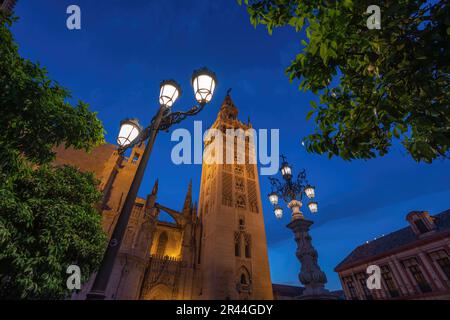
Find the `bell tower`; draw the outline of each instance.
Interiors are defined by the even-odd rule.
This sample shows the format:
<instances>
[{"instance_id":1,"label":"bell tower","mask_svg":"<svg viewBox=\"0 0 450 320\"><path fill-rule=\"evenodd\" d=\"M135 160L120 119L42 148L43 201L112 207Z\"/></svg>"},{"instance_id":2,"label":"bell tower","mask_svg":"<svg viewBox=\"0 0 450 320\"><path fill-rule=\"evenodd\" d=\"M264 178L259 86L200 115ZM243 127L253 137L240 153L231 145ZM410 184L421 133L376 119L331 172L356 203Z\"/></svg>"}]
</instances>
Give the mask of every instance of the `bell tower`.
<instances>
[{"instance_id":1,"label":"bell tower","mask_svg":"<svg viewBox=\"0 0 450 320\"><path fill-rule=\"evenodd\" d=\"M199 215L202 223L198 264L201 271L201 284L197 293L199 299L273 299L272 288L268 260L266 236L261 202L258 172L255 157L255 149L251 123L244 124L237 119L238 111L228 93L223 103L216 119L211 128L218 134L205 138L205 147L202 170L199 205ZM235 136L237 131L246 133L244 137ZM245 153L236 151L245 149Z\"/></svg>"}]
</instances>

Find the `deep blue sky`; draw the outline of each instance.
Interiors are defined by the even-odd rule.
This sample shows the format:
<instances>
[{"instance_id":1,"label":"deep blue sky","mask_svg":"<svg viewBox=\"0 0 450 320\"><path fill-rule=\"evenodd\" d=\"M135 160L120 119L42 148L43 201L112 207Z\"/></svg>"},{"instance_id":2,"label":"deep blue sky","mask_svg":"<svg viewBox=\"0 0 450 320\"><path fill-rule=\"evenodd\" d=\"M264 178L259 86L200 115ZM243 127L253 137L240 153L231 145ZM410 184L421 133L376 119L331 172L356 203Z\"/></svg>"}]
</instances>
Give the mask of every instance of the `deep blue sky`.
<instances>
[{"instance_id":1,"label":"deep blue sky","mask_svg":"<svg viewBox=\"0 0 450 320\"><path fill-rule=\"evenodd\" d=\"M183 86L183 94L173 109L184 109L193 105L194 101L189 81L192 71L205 65L217 73L219 84L213 102L195 119L203 121L204 130L212 123L228 88L233 87L232 97L239 109L241 120L246 121L249 115L255 128L280 128L280 149L294 165L294 170L305 167L310 181L317 186L319 214L311 218L315 221L312 231L313 242L319 253L319 262L329 278L328 288L340 289L339 279L333 269L354 247L378 236L406 226L405 216L410 210L423 209L435 214L449 208L450 190L450 162L436 161L433 165L417 164L398 146L392 148L388 156L376 160L347 162L306 153L300 144L301 138L312 131L313 124L304 120L313 94L298 92L296 84L290 84L283 71L300 49L301 36L289 29L277 30L270 37L263 27L253 28L250 24L246 11L233 1L217 0L167 0L99 1L77 0L42 0L38 1L19 1L16 8L20 21L14 25L13 31L22 55L47 67L50 77L71 90L74 98L88 102L103 122L107 132L106 140L114 144L120 120L129 117L137 117L146 125L156 111L160 80L171 78L175 79ZM149 192L157 176L160 180L159 202L175 209L181 209L189 180L193 179L194 198L198 197L201 165L173 165L170 160L170 150L175 144L166 132L158 137L140 193L143 197ZM265 196L270 190L267 177L260 177L272 280L272 282L298 285L299 264L295 256L295 245L291 231L284 227L289 221L288 214L280 222L274 218L271 207ZM80 5L82 13L82 30L72 32L66 28L66 7L72 4ZM192 131L194 118L180 125Z\"/></svg>"}]
</instances>

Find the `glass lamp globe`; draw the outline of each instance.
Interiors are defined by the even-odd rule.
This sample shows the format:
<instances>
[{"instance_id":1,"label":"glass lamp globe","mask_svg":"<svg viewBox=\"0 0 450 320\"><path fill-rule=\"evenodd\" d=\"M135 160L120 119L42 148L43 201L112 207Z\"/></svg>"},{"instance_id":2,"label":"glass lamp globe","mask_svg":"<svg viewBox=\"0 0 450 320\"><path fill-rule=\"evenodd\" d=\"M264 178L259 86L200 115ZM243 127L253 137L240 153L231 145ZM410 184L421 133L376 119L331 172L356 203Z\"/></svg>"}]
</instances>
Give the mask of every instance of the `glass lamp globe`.
<instances>
[{"instance_id":1,"label":"glass lamp globe","mask_svg":"<svg viewBox=\"0 0 450 320\"><path fill-rule=\"evenodd\" d=\"M160 104L168 108L170 108L175 102L181 94L181 89L177 82L173 80L166 80L160 83L160 93L159 100Z\"/></svg>"},{"instance_id":2,"label":"glass lamp globe","mask_svg":"<svg viewBox=\"0 0 450 320\"><path fill-rule=\"evenodd\" d=\"M318 203L316 202L310 202L308 205L309 210L313 213L317 213L318 209Z\"/></svg>"},{"instance_id":3,"label":"glass lamp globe","mask_svg":"<svg viewBox=\"0 0 450 320\"><path fill-rule=\"evenodd\" d=\"M307 197L311 199L315 197L315 188L313 186L307 185L309 186L306 186L304 191Z\"/></svg>"},{"instance_id":4,"label":"glass lamp globe","mask_svg":"<svg viewBox=\"0 0 450 320\"><path fill-rule=\"evenodd\" d=\"M274 192L273 192L269 194L269 200L272 205L277 205L278 203L278 195Z\"/></svg>"},{"instance_id":5,"label":"glass lamp globe","mask_svg":"<svg viewBox=\"0 0 450 320\"><path fill-rule=\"evenodd\" d=\"M125 119L121 121L120 126L119 134L117 138L117 142L120 147L125 147L135 140L141 131L142 129L140 125L139 124L137 119Z\"/></svg>"},{"instance_id":6,"label":"glass lamp globe","mask_svg":"<svg viewBox=\"0 0 450 320\"><path fill-rule=\"evenodd\" d=\"M291 177L292 173L291 167L286 163L283 163L283 164L281 168L281 172L284 178L289 179Z\"/></svg>"},{"instance_id":7,"label":"glass lamp globe","mask_svg":"<svg viewBox=\"0 0 450 320\"><path fill-rule=\"evenodd\" d=\"M277 205L274 210L275 215L277 219L281 219L283 214L283 211L281 207Z\"/></svg>"},{"instance_id":8,"label":"glass lamp globe","mask_svg":"<svg viewBox=\"0 0 450 320\"><path fill-rule=\"evenodd\" d=\"M215 73L211 71L206 68L203 68L198 70L194 71L191 81L194 91L195 98L199 104L204 104L210 102L214 93L215 88L217 83L217 81Z\"/></svg>"}]
</instances>

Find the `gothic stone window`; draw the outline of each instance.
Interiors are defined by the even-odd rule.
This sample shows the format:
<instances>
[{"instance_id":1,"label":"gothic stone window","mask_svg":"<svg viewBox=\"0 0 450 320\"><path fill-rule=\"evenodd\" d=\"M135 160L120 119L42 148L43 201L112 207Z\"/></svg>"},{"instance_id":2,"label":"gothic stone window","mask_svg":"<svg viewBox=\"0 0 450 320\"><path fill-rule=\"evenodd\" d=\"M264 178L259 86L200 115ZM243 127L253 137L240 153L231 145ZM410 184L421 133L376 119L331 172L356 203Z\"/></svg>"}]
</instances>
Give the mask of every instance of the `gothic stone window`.
<instances>
[{"instance_id":1,"label":"gothic stone window","mask_svg":"<svg viewBox=\"0 0 450 320\"><path fill-rule=\"evenodd\" d=\"M450 260L448 255L446 251L442 249L442 250L435 251L430 253L430 257L437 263L443 272L446 276L449 281L450 279Z\"/></svg>"},{"instance_id":2,"label":"gothic stone window","mask_svg":"<svg viewBox=\"0 0 450 320\"><path fill-rule=\"evenodd\" d=\"M430 286L424 276L418 262L416 258L412 258L404 261L403 262L404 267L408 269L415 280L420 291L420 292L424 293L431 292L432 290Z\"/></svg>"},{"instance_id":3,"label":"gothic stone window","mask_svg":"<svg viewBox=\"0 0 450 320\"><path fill-rule=\"evenodd\" d=\"M236 206L237 208L241 208L245 209L246 205L245 201L245 197L242 195L237 195L236 200Z\"/></svg>"},{"instance_id":4,"label":"gothic stone window","mask_svg":"<svg viewBox=\"0 0 450 320\"><path fill-rule=\"evenodd\" d=\"M244 217L239 217L239 230L244 230L245 228L245 221Z\"/></svg>"},{"instance_id":5,"label":"gothic stone window","mask_svg":"<svg viewBox=\"0 0 450 320\"><path fill-rule=\"evenodd\" d=\"M237 282L237 289L239 293L250 293L251 287L251 276L247 269L245 267L241 267L238 273ZM244 296L240 298L246 299L249 297L247 296Z\"/></svg>"},{"instance_id":6,"label":"gothic stone window","mask_svg":"<svg viewBox=\"0 0 450 320\"><path fill-rule=\"evenodd\" d=\"M168 238L167 234L165 231L161 233L159 237L158 242L156 254L158 256L164 256L165 254Z\"/></svg>"},{"instance_id":7,"label":"gothic stone window","mask_svg":"<svg viewBox=\"0 0 450 320\"><path fill-rule=\"evenodd\" d=\"M243 170L241 165L235 165L234 170L235 174L240 175L244 174L243 173Z\"/></svg>"},{"instance_id":8,"label":"gothic stone window","mask_svg":"<svg viewBox=\"0 0 450 320\"><path fill-rule=\"evenodd\" d=\"M251 258L251 235L249 234L245 234L245 258Z\"/></svg>"},{"instance_id":9,"label":"gothic stone window","mask_svg":"<svg viewBox=\"0 0 450 320\"><path fill-rule=\"evenodd\" d=\"M388 265L385 265L380 267L382 277L388 289L389 293L389 294L392 298L399 297L400 295L395 281L393 277L390 269Z\"/></svg>"},{"instance_id":10,"label":"gothic stone window","mask_svg":"<svg viewBox=\"0 0 450 320\"><path fill-rule=\"evenodd\" d=\"M132 210L132 217L137 218L139 217L144 207L144 205L142 204L135 204Z\"/></svg>"},{"instance_id":11,"label":"gothic stone window","mask_svg":"<svg viewBox=\"0 0 450 320\"><path fill-rule=\"evenodd\" d=\"M236 178L235 186L237 191L244 192L244 183L243 179L239 178Z\"/></svg>"},{"instance_id":12,"label":"gothic stone window","mask_svg":"<svg viewBox=\"0 0 450 320\"><path fill-rule=\"evenodd\" d=\"M137 163L137 162L139 159L140 155L139 153L135 153L132 159L132 163Z\"/></svg>"},{"instance_id":13,"label":"gothic stone window","mask_svg":"<svg viewBox=\"0 0 450 320\"><path fill-rule=\"evenodd\" d=\"M241 243L240 239L241 237L239 232L235 232L234 237L234 241L235 255L236 257L240 257L241 255Z\"/></svg>"},{"instance_id":14,"label":"gothic stone window","mask_svg":"<svg viewBox=\"0 0 450 320\"><path fill-rule=\"evenodd\" d=\"M244 273L242 274L241 275L240 283L244 285L246 285L248 283L247 280L247 279Z\"/></svg>"}]
</instances>

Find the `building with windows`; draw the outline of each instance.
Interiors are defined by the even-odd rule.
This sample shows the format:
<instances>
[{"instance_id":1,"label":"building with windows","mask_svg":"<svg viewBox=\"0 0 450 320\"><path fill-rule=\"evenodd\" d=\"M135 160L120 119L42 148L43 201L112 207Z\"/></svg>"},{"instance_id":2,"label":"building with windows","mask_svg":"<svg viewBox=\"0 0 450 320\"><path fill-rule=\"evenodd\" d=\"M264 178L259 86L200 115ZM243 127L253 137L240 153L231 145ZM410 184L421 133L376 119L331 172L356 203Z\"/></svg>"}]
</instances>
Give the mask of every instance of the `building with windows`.
<instances>
[{"instance_id":1,"label":"building with windows","mask_svg":"<svg viewBox=\"0 0 450 320\"><path fill-rule=\"evenodd\" d=\"M255 151L252 139L244 139L246 157L244 162L237 161L225 164L203 161L198 207L192 199L192 182L189 187L180 211L157 203L158 187L157 181L152 191L146 198L137 198L106 292L109 299L273 299L272 286L269 269L267 246L256 162L249 161ZM95 149L90 154L72 149L58 148L55 165L73 165L81 170L94 172L99 182L104 195L99 207L102 215L103 229L111 235L144 150L144 145L135 145L129 157L120 157L114 145L106 144ZM238 111L231 98L227 95L212 127L225 134L227 129L251 129L251 124L237 120ZM230 143L222 142L219 149L206 147L214 142L212 136L205 143L205 158L215 157L219 151L236 150L238 142L233 138ZM90 281L82 286L81 291L73 296L74 299L84 299L94 281L92 276ZM163 211L173 218L172 222L162 221L159 214ZM160 183L159 187L169 187L170 183Z\"/></svg>"},{"instance_id":2,"label":"building with windows","mask_svg":"<svg viewBox=\"0 0 450 320\"><path fill-rule=\"evenodd\" d=\"M362 245L353 250L334 270L338 273L347 299L360 300L385 299L450 299L450 209L439 214L432 216L427 211L413 211L406 216L409 226ZM369 289L366 283L368 275L366 271L369 265L379 266L381 273L381 289Z\"/></svg>"}]
</instances>

